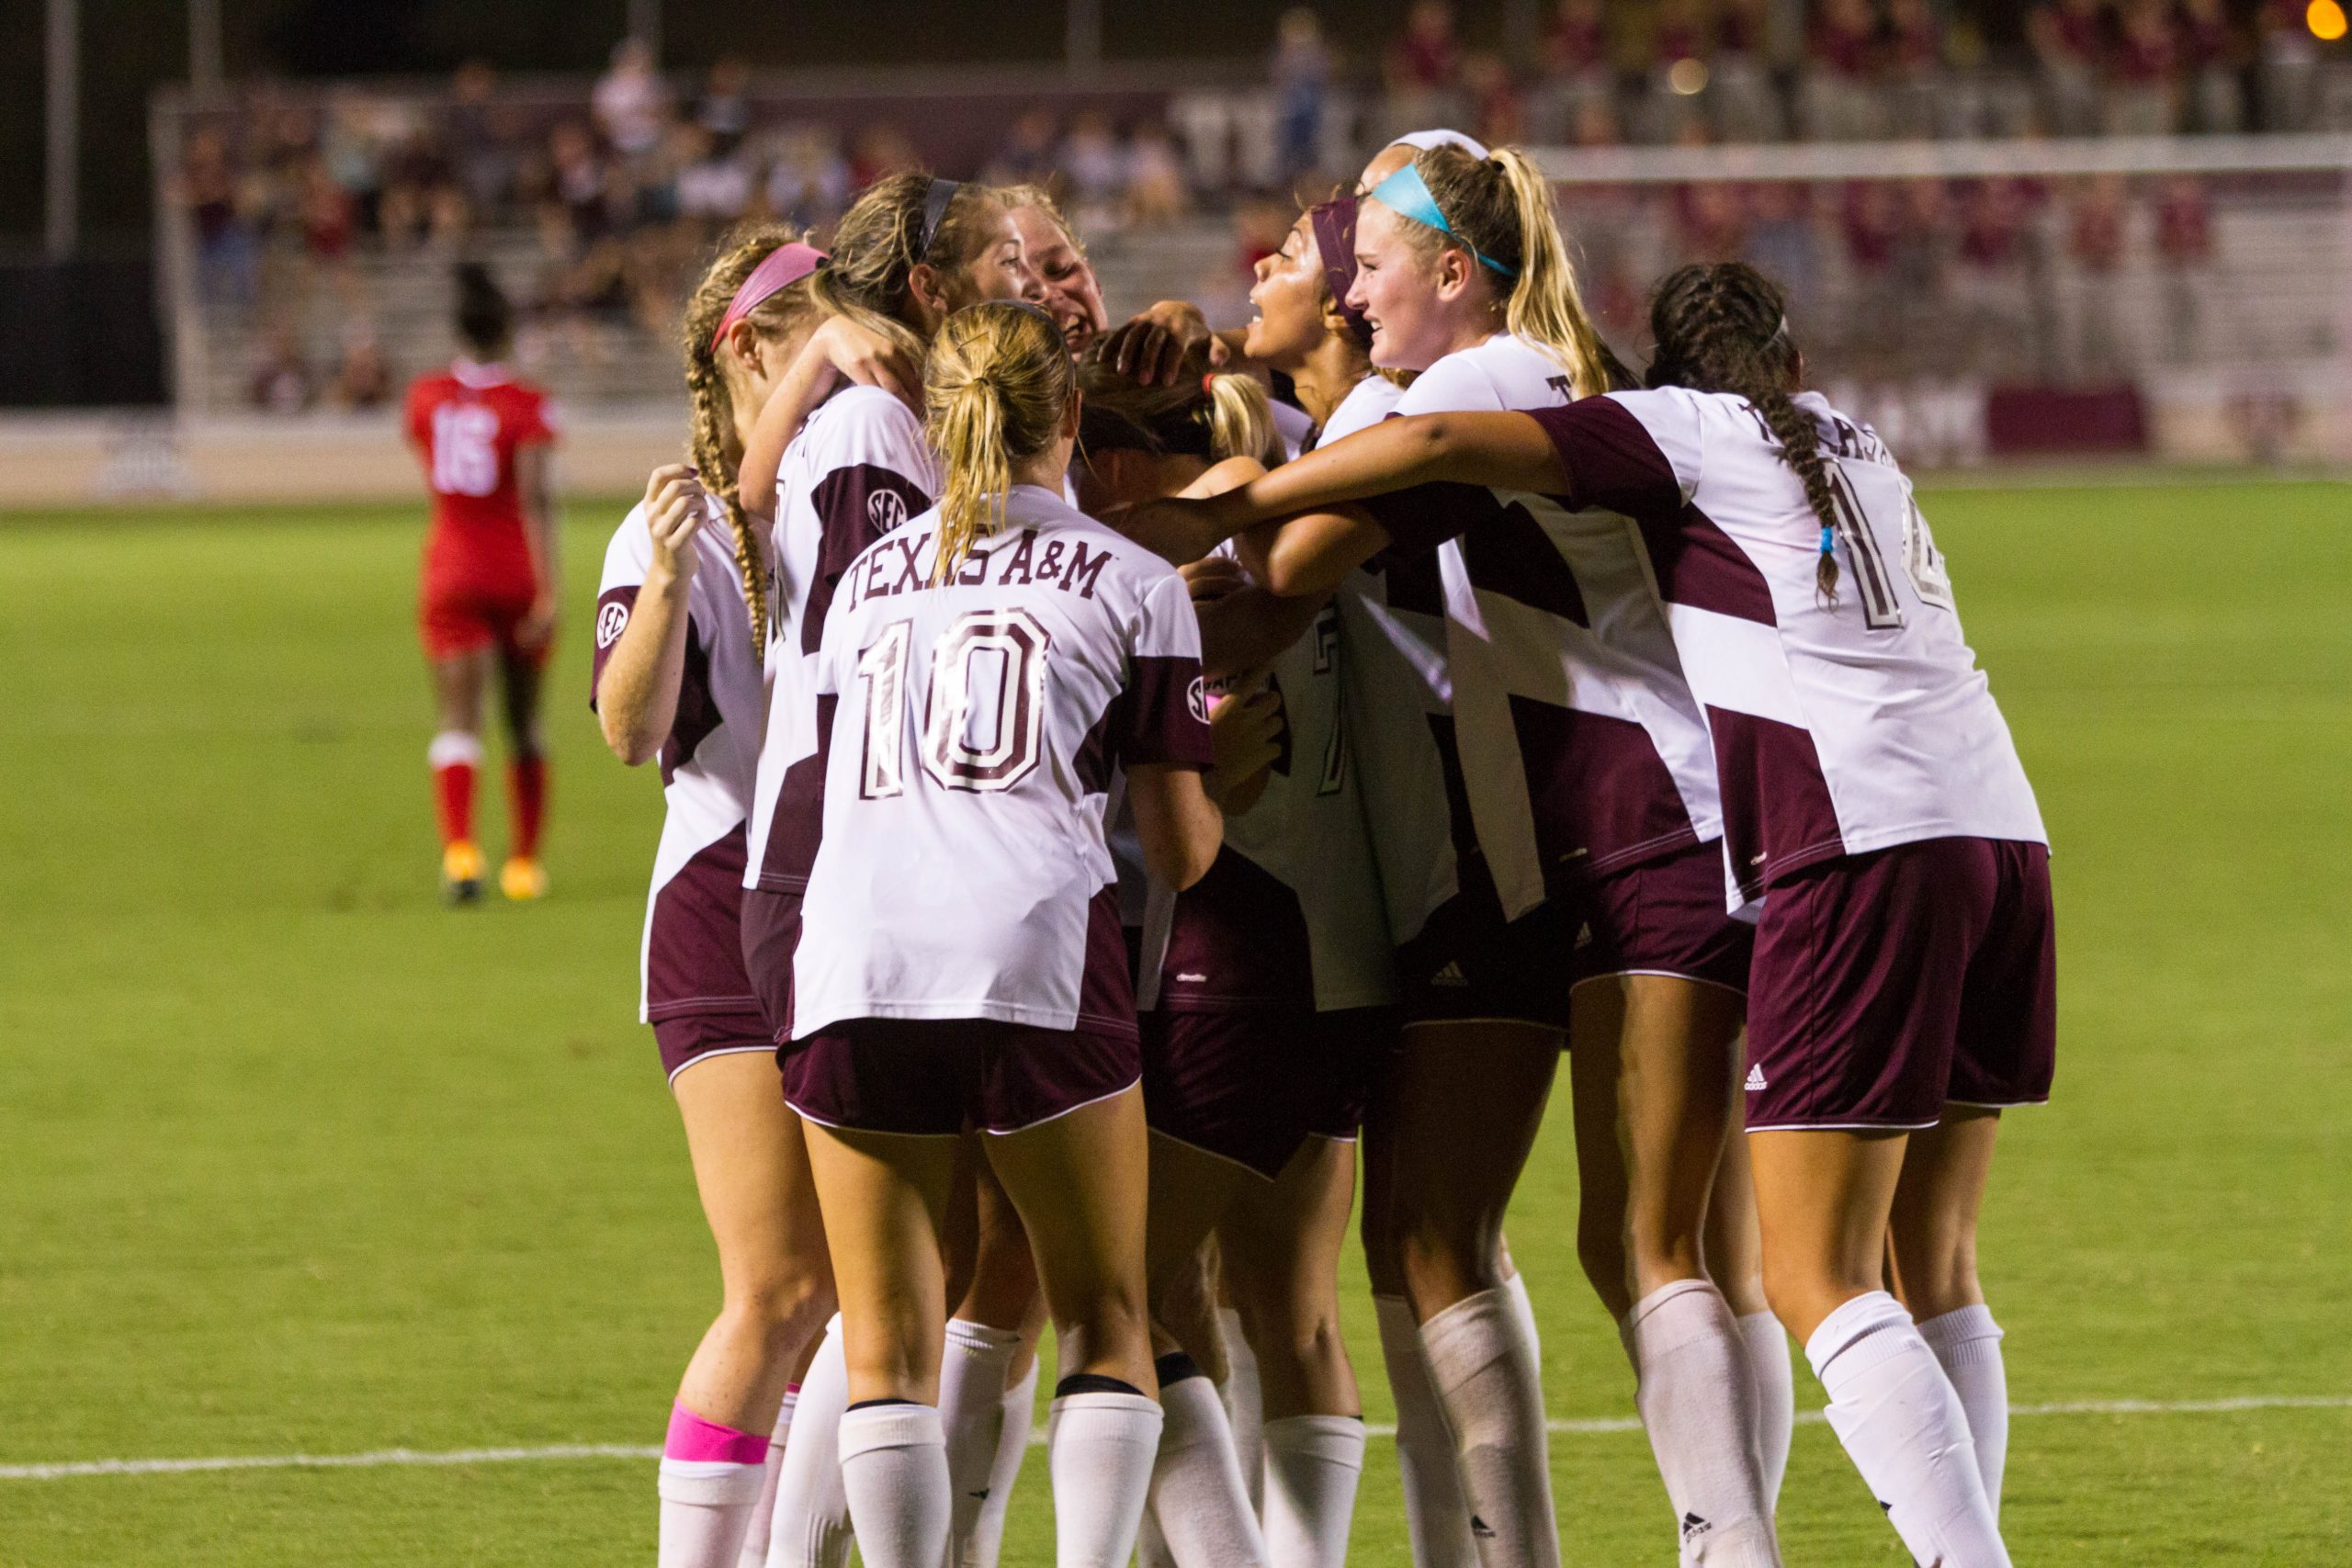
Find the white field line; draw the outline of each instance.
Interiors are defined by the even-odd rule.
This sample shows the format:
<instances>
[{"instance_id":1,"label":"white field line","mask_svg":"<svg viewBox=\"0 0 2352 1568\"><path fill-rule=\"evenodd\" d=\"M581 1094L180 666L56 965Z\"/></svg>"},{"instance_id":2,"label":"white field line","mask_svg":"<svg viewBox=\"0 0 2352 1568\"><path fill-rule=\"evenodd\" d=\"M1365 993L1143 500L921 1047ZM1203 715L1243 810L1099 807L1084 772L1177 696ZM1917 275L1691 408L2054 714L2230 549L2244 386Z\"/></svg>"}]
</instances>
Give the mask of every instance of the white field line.
<instances>
[{"instance_id":1,"label":"white field line","mask_svg":"<svg viewBox=\"0 0 2352 1568\"><path fill-rule=\"evenodd\" d=\"M650 1460L660 1457L660 1448L647 1445L576 1444L436 1450L394 1449L344 1454L117 1460L0 1465L0 1481L43 1481L104 1476L164 1474L272 1469L320 1469L468 1465L485 1463L615 1459ZM2327 1410L2352 1409L2352 1395L2255 1395L2189 1401L2088 1400L2013 1405L2012 1417L2060 1416L2154 1416L2298 1409ZM1642 1427L1635 1417L1552 1419L1546 1427L1555 1435L1585 1436L1639 1432ZM1798 1412L1799 1424L1821 1425L1826 1417L1817 1409ZM1395 1436L1394 1424L1374 1423L1367 1426L1368 1436ZM1032 1433L1032 1445L1042 1445L1046 1437L1042 1427Z\"/></svg>"}]
</instances>

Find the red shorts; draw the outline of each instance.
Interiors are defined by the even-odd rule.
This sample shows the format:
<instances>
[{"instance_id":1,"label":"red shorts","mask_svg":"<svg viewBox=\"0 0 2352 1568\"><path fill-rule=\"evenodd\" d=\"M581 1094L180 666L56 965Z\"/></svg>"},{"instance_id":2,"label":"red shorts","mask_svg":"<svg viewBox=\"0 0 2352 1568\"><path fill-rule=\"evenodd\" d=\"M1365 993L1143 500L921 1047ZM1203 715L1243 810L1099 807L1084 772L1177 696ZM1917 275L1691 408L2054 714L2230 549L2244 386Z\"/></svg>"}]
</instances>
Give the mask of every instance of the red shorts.
<instances>
[{"instance_id":1,"label":"red shorts","mask_svg":"<svg viewBox=\"0 0 2352 1568\"><path fill-rule=\"evenodd\" d=\"M1688 847L1668 857L1619 871L1582 886L1572 895L1569 984L1616 975L1666 976L1698 980L1744 993L1747 988L1754 929L1726 913L1726 880L1721 842L1713 841Z\"/></svg>"},{"instance_id":2,"label":"red shorts","mask_svg":"<svg viewBox=\"0 0 2352 1568\"><path fill-rule=\"evenodd\" d=\"M1919 841L1809 866L1770 887L1756 942L1748 1011L1747 1125L1750 1131L1801 1128L1920 1128L1936 1124L1948 1104L2007 1107L2046 1102L2053 1077L2055 1040L2054 926L2046 848L2039 843L1955 838Z\"/></svg>"},{"instance_id":3,"label":"red shorts","mask_svg":"<svg viewBox=\"0 0 2352 1568\"><path fill-rule=\"evenodd\" d=\"M844 1021L820 1029L788 1049L783 1059L785 1098L803 1117L829 1127L868 1133L917 1136L956 1136L969 1128L1000 1134L1020 1132L1123 1092L1138 1081L1140 1046L1135 1037L1057 1031L989 1020L868 1020Z\"/></svg>"},{"instance_id":4,"label":"red shorts","mask_svg":"<svg viewBox=\"0 0 2352 1568\"><path fill-rule=\"evenodd\" d=\"M514 579L511 574L471 579L435 573L425 579L419 601L420 634L427 658L437 661L495 647L503 658L544 665L551 651L552 637L535 648L525 648L516 638L517 630L529 615L537 591L530 578Z\"/></svg>"},{"instance_id":5,"label":"red shorts","mask_svg":"<svg viewBox=\"0 0 2352 1568\"><path fill-rule=\"evenodd\" d=\"M1352 1141L1362 1123L1374 1070L1394 1046L1398 1021L1393 1010L1376 1008L1316 1012L1305 1009L1226 1011L1156 1011L1144 1016L1143 1083L1148 1120L1152 1130L1275 1179L1310 1135Z\"/></svg>"},{"instance_id":6,"label":"red shorts","mask_svg":"<svg viewBox=\"0 0 2352 1568\"><path fill-rule=\"evenodd\" d=\"M652 1024L665 1076L673 1080L687 1066L708 1056L758 1052L774 1055L775 1048L769 1027L760 1014L738 1012L686 1015L659 1020Z\"/></svg>"},{"instance_id":7,"label":"red shorts","mask_svg":"<svg viewBox=\"0 0 2352 1568\"><path fill-rule=\"evenodd\" d=\"M743 893L741 920L744 966L775 1044L781 1045L790 1039L793 965L801 927L802 894L753 889Z\"/></svg>"}]
</instances>

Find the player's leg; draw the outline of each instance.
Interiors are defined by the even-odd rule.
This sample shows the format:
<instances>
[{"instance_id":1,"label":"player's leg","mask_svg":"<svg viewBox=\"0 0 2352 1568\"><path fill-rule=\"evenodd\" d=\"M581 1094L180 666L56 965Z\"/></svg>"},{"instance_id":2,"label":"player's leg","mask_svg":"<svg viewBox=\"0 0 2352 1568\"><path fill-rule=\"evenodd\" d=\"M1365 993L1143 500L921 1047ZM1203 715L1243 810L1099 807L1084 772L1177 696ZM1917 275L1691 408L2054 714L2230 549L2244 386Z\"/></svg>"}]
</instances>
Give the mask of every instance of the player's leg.
<instances>
[{"instance_id":1,"label":"player's leg","mask_svg":"<svg viewBox=\"0 0 2352 1568\"><path fill-rule=\"evenodd\" d=\"M1140 1089L1133 1087L1025 1128L989 1135L987 1154L1033 1241L1039 1276L1056 1332L1060 1372L1049 1421L1048 1461L1053 1482L1058 1568L1124 1568L1134 1550L1163 1420L1155 1388L1147 1300L1145 1231L1150 1163Z\"/></svg>"},{"instance_id":2,"label":"player's leg","mask_svg":"<svg viewBox=\"0 0 2352 1568\"><path fill-rule=\"evenodd\" d=\"M1778 1563L1745 1353L1732 1309L1702 1267L1701 1230L1724 1145L1745 998L1723 987L1668 976L1616 974L1589 978L1573 992L1570 1054L1580 1199L1578 1249L1588 1277L1616 1321L1637 1377L1637 1400L1690 1562Z\"/></svg>"},{"instance_id":3,"label":"player's leg","mask_svg":"<svg viewBox=\"0 0 2352 1568\"><path fill-rule=\"evenodd\" d=\"M951 1501L944 1438L937 1408L944 1285L938 1238L954 1177L956 1137L880 1134L810 1124L808 1147L829 1235L842 1317L848 1402L838 1436L842 1474L862 1559L876 1568L935 1568L944 1559Z\"/></svg>"},{"instance_id":4,"label":"player's leg","mask_svg":"<svg viewBox=\"0 0 2352 1568\"><path fill-rule=\"evenodd\" d=\"M1363 1195L1359 1225L1385 1374L1396 1413L1396 1448L1411 1561L1415 1568L1476 1568L1477 1555L1453 1444L1405 1284L1394 1226L1396 1083L1400 1047L1393 1047L1373 1075L1360 1141L1363 1168Z\"/></svg>"},{"instance_id":5,"label":"player's leg","mask_svg":"<svg viewBox=\"0 0 2352 1568\"><path fill-rule=\"evenodd\" d=\"M1250 1500L1230 1422L1216 1387L1216 1297L1202 1266L1203 1244L1245 1187L1267 1179L1245 1166L1155 1130L1150 1133L1147 1272L1154 1316L1154 1347L1165 1424L1151 1477L1148 1509L1177 1568L1263 1563L1266 1546Z\"/></svg>"},{"instance_id":6,"label":"player's leg","mask_svg":"<svg viewBox=\"0 0 2352 1568\"><path fill-rule=\"evenodd\" d=\"M799 1122L782 1100L763 1027L752 1024L751 1050L711 1050L686 1062L673 1079L703 1207L719 1253L724 1303L691 1359L680 1385L662 1463L662 1562L665 1568L733 1568L753 1520L782 1398L806 1347L832 1308L830 1266ZM669 1036L712 1021L689 1019L661 1026Z\"/></svg>"},{"instance_id":7,"label":"player's leg","mask_svg":"<svg viewBox=\"0 0 2352 1568\"><path fill-rule=\"evenodd\" d=\"M548 884L539 855L548 790L548 762L540 713L545 652L509 645L501 648L498 663L508 743L508 777L510 813L510 852L501 873L501 891L511 900L531 900L544 896Z\"/></svg>"},{"instance_id":8,"label":"player's leg","mask_svg":"<svg viewBox=\"0 0 2352 1568\"><path fill-rule=\"evenodd\" d=\"M1967 1416L1982 1483L1997 1520L2008 1429L2005 1365L2000 1348L2003 1334L1985 1303L1975 1266L1977 1224L2001 1117L1997 1108L1951 1106L1939 1125L1912 1134L1894 1201L1888 1241L1897 1294L1955 1388Z\"/></svg>"},{"instance_id":9,"label":"player's leg","mask_svg":"<svg viewBox=\"0 0 2352 1568\"><path fill-rule=\"evenodd\" d=\"M968 1247L950 1246L949 1251L969 1250L970 1258L950 1288L956 1302L946 1327L940 1396L954 1495L949 1568L992 1568L998 1558L1011 1495L1029 1443L1036 1374L1036 1346L1045 1314L1028 1236L974 1136L967 1141L966 1158L971 1166Z\"/></svg>"},{"instance_id":10,"label":"player's leg","mask_svg":"<svg viewBox=\"0 0 2352 1568\"><path fill-rule=\"evenodd\" d=\"M1560 1560L1551 1496L1539 1354L1502 1248L1501 1220L1541 1123L1558 1063L1562 1036L1557 1029L1514 1020L1414 1024L1406 1029L1396 1089L1396 1161L1388 1209L1406 1286L1454 1449L1481 1562L1547 1567Z\"/></svg>"},{"instance_id":11,"label":"player's leg","mask_svg":"<svg viewBox=\"0 0 2352 1568\"><path fill-rule=\"evenodd\" d=\"M1951 1382L1904 1308L1883 1286L1888 1225L1908 1138L1903 1132L1796 1129L1749 1134L1764 1249L1767 1292L1785 1327L1805 1345L1808 1359L1829 1397L1827 1415L1833 1429L1915 1559L1948 1568L2007 1568L2009 1562L1982 1484L1965 1414Z\"/></svg>"},{"instance_id":12,"label":"player's leg","mask_svg":"<svg viewBox=\"0 0 2352 1568\"><path fill-rule=\"evenodd\" d=\"M436 715L436 732L428 750L442 853L443 895L452 903L469 903L479 897L484 866L474 835L473 813L477 778L482 753L481 739L481 713L492 656L487 641L463 647L448 635L435 636L435 621L427 615L428 661Z\"/></svg>"},{"instance_id":13,"label":"player's leg","mask_svg":"<svg viewBox=\"0 0 2352 1568\"><path fill-rule=\"evenodd\" d=\"M1247 1189L1220 1221L1217 1233L1225 1279L1257 1359L1263 1420L1264 1481L1263 1525L1269 1562L1275 1568L1340 1568L1344 1562L1365 1446L1361 1399L1340 1329L1337 1273L1354 1194L1354 1141L1317 1136L1308 1138L1272 1187Z\"/></svg>"},{"instance_id":14,"label":"player's leg","mask_svg":"<svg viewBox=\"0 0 2352 1568\"><path fill-rule=\"evenodd\" d=\"M1770 1309L1763 1286L1761 1247L1756 1214L1752 1169L1743 1124L1742 1096L1735 1095L1723 1156L1708 1206L1703 1236L1703 1258L1709 1277L1714 1280L1737 1319L1754 1393L1758 1443L1768 1504L1776 1506L1792 1442L1794 1406L1792 1368L1787 1333Z\"/></svg>"}]
</instances>

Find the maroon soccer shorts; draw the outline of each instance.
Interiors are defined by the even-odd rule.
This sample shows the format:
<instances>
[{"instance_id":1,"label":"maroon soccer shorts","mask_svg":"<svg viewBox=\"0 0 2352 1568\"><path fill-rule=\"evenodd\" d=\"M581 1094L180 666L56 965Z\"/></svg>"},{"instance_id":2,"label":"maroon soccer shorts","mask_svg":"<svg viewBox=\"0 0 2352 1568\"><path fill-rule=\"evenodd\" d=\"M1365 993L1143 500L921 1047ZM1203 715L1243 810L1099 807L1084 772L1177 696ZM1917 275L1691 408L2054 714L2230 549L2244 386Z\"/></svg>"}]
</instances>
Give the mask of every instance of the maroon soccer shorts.
<instances>
[{"instance_id":1,"label":"maroon soccer shorts","mask_svg":"<svg viewBox=\"0 0 2352 1568\"><path fill-rule=\"evenodd\" d=\"M741 911L741 934L744 966L771 1032L772 1043L780 1045L790 1039L793 964L801 928L802 894L753 889L744 892Z\"/></svg>"},{"instance_id":2,"label":"maroon soccer shorts","mask_svg":"<svg viewBox=\"0 0 2352 1568\"><path fill-rule=\"evenodd\" d=\"M1948 1104L2007 1107L2044 1102L2052 1081L2055 1043L2054 930L2046 848L2036 843L1952 837L1915 842L1809 866L1770 887L1757 939L1749 995L1747 1119L1749 1131L1804 1128L1920 1128L1935 1124Z\"/></svg>"},{"instance_id":3,"label":"maroon soccer shorts","mask_svg":"<svg viewBox=\"0 0 2352 1568\"><path fill-rule=\"evenodd\" d=\"M1153 1131L1245 1167L1269 1180L1275 1179L1310 1135L1351 1141L1362 1124L1372 1073L1394 1044L1398 1022L1392 1009L1362 1009L1318 1012L1300 1008L1220 1011L1156 1011L1144 1016L1143 1080L1148 1121Z\"/></svg>"},{"instance_id":4,"label":"maroon soccer shorts","mask_svg":"<svg viewBox=\"0 0 2352 1568\"><path fill-rule=\"evenodd\" d=\"M1742 992L1747 990L1754 928L1726 913L1726 879L1720 840L1690 846L1662 859L1621 870L1579 887L1568 898L1569 984L1615 975L1667 976L1702 981Z\"/></svg>"},{"instance_id":5,"label":"maroon soccer shorts","mask_svg":"<svg viewBox=\"0 0 2352 1568\"><path fill-rule=\"evenodd\" d=\"M1568 943L1558 907L1547 902L1515 920L1507 919L1483 860L1466 856L1458 870L1460 891L1431 913L1419 932L1396 952L1405 1022L1514 1021L1566 1030L1568 1008Z\"/></svg>"},{"instance_id":6,"label":"maroon soccer shorts","mask_svg":"<svg viewBox=\"0 0 2352 1568\"><path fill-rule=\"evenodd\" d=\"M683 1015L656 1021L652 1026L665 1075L673 1080L687 1066L712 1055L750 1053L775 1054L775 1046L770 1027L762 1014L746 1012Z\"/></svg>"},{"instance_id":7,"label":"maroon soccer shorts","mask_svg":"<svg viewBox=\"0 0 2352 1568\"><path fill-rule=\"evenodd\" d=\"M917 1136L951 1136L970 1129L1006 1134L1035 1126L1134 1087L1140 1074L1140 1045L1134 1036L1050 1030L989 1020L897 1020L867 1018L830 1024L787 1049L783 1057L785 1098L802 1116L826 1126L857 1132Z\"/></svg>"}]
</instances>

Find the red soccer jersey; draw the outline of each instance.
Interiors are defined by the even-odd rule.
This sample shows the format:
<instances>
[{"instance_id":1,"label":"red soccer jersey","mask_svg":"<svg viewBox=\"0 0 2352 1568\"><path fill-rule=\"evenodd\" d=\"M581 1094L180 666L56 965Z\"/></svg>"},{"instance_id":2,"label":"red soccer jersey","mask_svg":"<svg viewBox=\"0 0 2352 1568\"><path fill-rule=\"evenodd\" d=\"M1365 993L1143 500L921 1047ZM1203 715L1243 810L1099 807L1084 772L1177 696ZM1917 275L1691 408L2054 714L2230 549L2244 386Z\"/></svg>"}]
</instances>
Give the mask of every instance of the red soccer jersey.
<instances>
[{"instance_id":1,"label":"red soccer jersey","mask_svg":"<svg viewBox=\"0 0 2352 1568\"><path fill-rule=\"evenodd\" d=\"M409 389L405 431L421 457L434 502L432 527L426 548L426 576L444 582L528 584L534 578L517 479L516 455L522 447L556 439L550 400L543 389L511 377L503 367L458 360L445 373L419 378Z\"/></svg>"}]
</instances>

